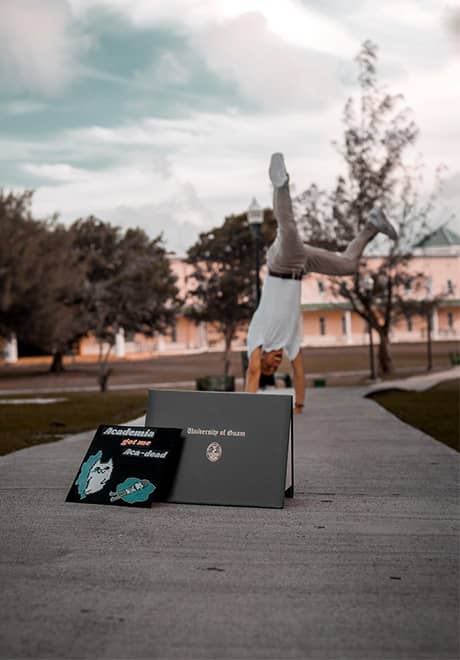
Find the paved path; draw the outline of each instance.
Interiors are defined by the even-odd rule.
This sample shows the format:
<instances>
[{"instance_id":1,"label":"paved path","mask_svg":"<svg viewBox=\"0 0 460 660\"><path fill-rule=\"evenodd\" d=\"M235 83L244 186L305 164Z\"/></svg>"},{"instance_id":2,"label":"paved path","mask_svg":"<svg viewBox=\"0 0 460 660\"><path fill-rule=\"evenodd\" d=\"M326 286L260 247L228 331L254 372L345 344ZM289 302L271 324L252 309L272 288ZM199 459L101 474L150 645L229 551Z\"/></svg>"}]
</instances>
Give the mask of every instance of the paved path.
<instances>
[{"instance_id":1,"label":"paved path","mask_svg":"<svg viewBox=\"0 0 460 660\"><path fill-rule=\"evenodd\" d=\"M0 658L204 659L419 660L453 660L459 658L458 621L458 538L457 517L458 454L411 427L405 425L354 388L309 390L307 413L296 418L296 497L279 510L160 504L149 510L67 504L63 500L88 445L89 433L26 450L0 458L0 579L1 583Z\"/></svg>"},{"instance_id":2,"label":"paved path","mask_svg":"<svg viewBox=\"0 0 460 660\"><path fill-rule=\"evenodd\" d=\"M376 383L369 388L367 394L371 394L383 391L394 389L423 392L430 389L441 383L446 381L460 378L460 366L456 366L447 370L420 375L407 378Z\"/></svg>"}]
</instances>

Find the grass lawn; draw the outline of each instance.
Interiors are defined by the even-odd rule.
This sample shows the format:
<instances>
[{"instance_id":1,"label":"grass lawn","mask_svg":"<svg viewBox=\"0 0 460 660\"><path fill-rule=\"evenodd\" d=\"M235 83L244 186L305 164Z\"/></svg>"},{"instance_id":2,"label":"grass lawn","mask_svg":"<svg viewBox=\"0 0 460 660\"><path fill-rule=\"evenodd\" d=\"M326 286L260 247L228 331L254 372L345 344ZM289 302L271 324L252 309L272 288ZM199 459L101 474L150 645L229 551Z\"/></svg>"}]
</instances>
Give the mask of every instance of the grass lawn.
<instances>
[{"instance_id":1,"label":"grass lawn","mask_svg":"<svg viewBox=\"0 0 460 660\"><path fill-rule=\"evenodd\" d=\"M34 399L37 395L41 398L62 398L66 401L46 404L10 404L0 403L0 416L2 423L0 430L0 455L38 444L59 440L62 436L95 428L100 424L110 424L124 423L145 413L147 401L147 392L130 391L126 392L88 393L65 393L1 396L0 399Z\"/></svg>"},{"instance_id":2,"label":"grass lawn","mask_svg":"<svg viewBox=\"0 0 460 660\"><path fill-rule=\"evenodd\" d=\"M425 392L410 392L395 390L375 394L372 398L390 412L405 422L417 428L459 452L459 444L460 424L459 420L460 400L460 379L445 382Z\"/></svg>"}]
</instances>

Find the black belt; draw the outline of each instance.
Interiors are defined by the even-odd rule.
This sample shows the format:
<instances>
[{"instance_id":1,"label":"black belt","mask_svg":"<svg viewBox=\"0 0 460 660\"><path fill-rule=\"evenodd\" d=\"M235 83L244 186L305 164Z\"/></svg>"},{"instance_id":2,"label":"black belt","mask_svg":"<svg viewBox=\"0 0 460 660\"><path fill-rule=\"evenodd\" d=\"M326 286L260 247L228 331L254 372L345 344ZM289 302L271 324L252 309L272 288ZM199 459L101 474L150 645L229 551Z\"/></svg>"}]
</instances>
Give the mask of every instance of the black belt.
<instances>
[{"instance_id":1,"label":"black belt","mask_svg":"<svg viewBox=\"0 0 460 660\"><path fill-rule=\"evenodd\" d=\"M303 276L303 271L293 271L290 273L280 273L269 270L269 276L285 279L302 280Z\"/></svg>"}]
</instances>

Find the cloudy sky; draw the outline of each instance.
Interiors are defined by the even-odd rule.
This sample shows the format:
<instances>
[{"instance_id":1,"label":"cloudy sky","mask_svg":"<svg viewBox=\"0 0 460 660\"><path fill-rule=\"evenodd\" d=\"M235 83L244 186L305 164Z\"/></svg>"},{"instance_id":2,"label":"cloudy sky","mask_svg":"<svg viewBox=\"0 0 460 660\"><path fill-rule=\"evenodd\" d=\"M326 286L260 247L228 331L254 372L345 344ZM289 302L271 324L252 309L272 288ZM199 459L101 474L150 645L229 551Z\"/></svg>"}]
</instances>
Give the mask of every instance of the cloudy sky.
<instances>
[{"instance_id":1,"label":"cloudy sky","mask_svg":"<svg viewBox=\"0 0 460 660\"><path fill-rule=\"evenodd\" d=\"M34 212L41 217L56 212L67 222L91 213L124 227L140 225L153 237L163 230L168 249L184 252L200 231L220 224L227 214L244 212L254 194L263 206L271 203L266 164L272 151L284 151L298 193L314 182L330 187L342 165L331 142L340 138L342 109L347 98L356 92L355 56L365 38L379 45L380 77L390 91L403 93L421 131L417 146L426 164L426 190L438 163L447 166L445 186L436 222L460 209L460 49L459 20L460 0L352 0L110 0L0 0L0 187L7 189L35 188Z\"/></svg>"}]
</instances>

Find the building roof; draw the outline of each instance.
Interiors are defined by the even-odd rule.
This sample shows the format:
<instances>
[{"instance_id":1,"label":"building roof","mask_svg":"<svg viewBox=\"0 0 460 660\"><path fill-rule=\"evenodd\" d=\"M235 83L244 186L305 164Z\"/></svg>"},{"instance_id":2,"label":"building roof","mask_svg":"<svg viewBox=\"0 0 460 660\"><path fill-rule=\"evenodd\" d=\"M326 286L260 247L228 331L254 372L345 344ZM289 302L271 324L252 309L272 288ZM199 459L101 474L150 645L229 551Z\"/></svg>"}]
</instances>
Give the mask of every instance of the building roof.
<instances>
[{"instance_id":1,"label":"building roof","mask_svg":"<svg viewBox=\"0 0 460 660\"><path fill-rule=\"evenodd\" d=\"M430 247L446 247L454 245L460 245L460 236L445 225L443 225L423 238L416 246L425 248Z\"/></svg>"}]
</instances>

